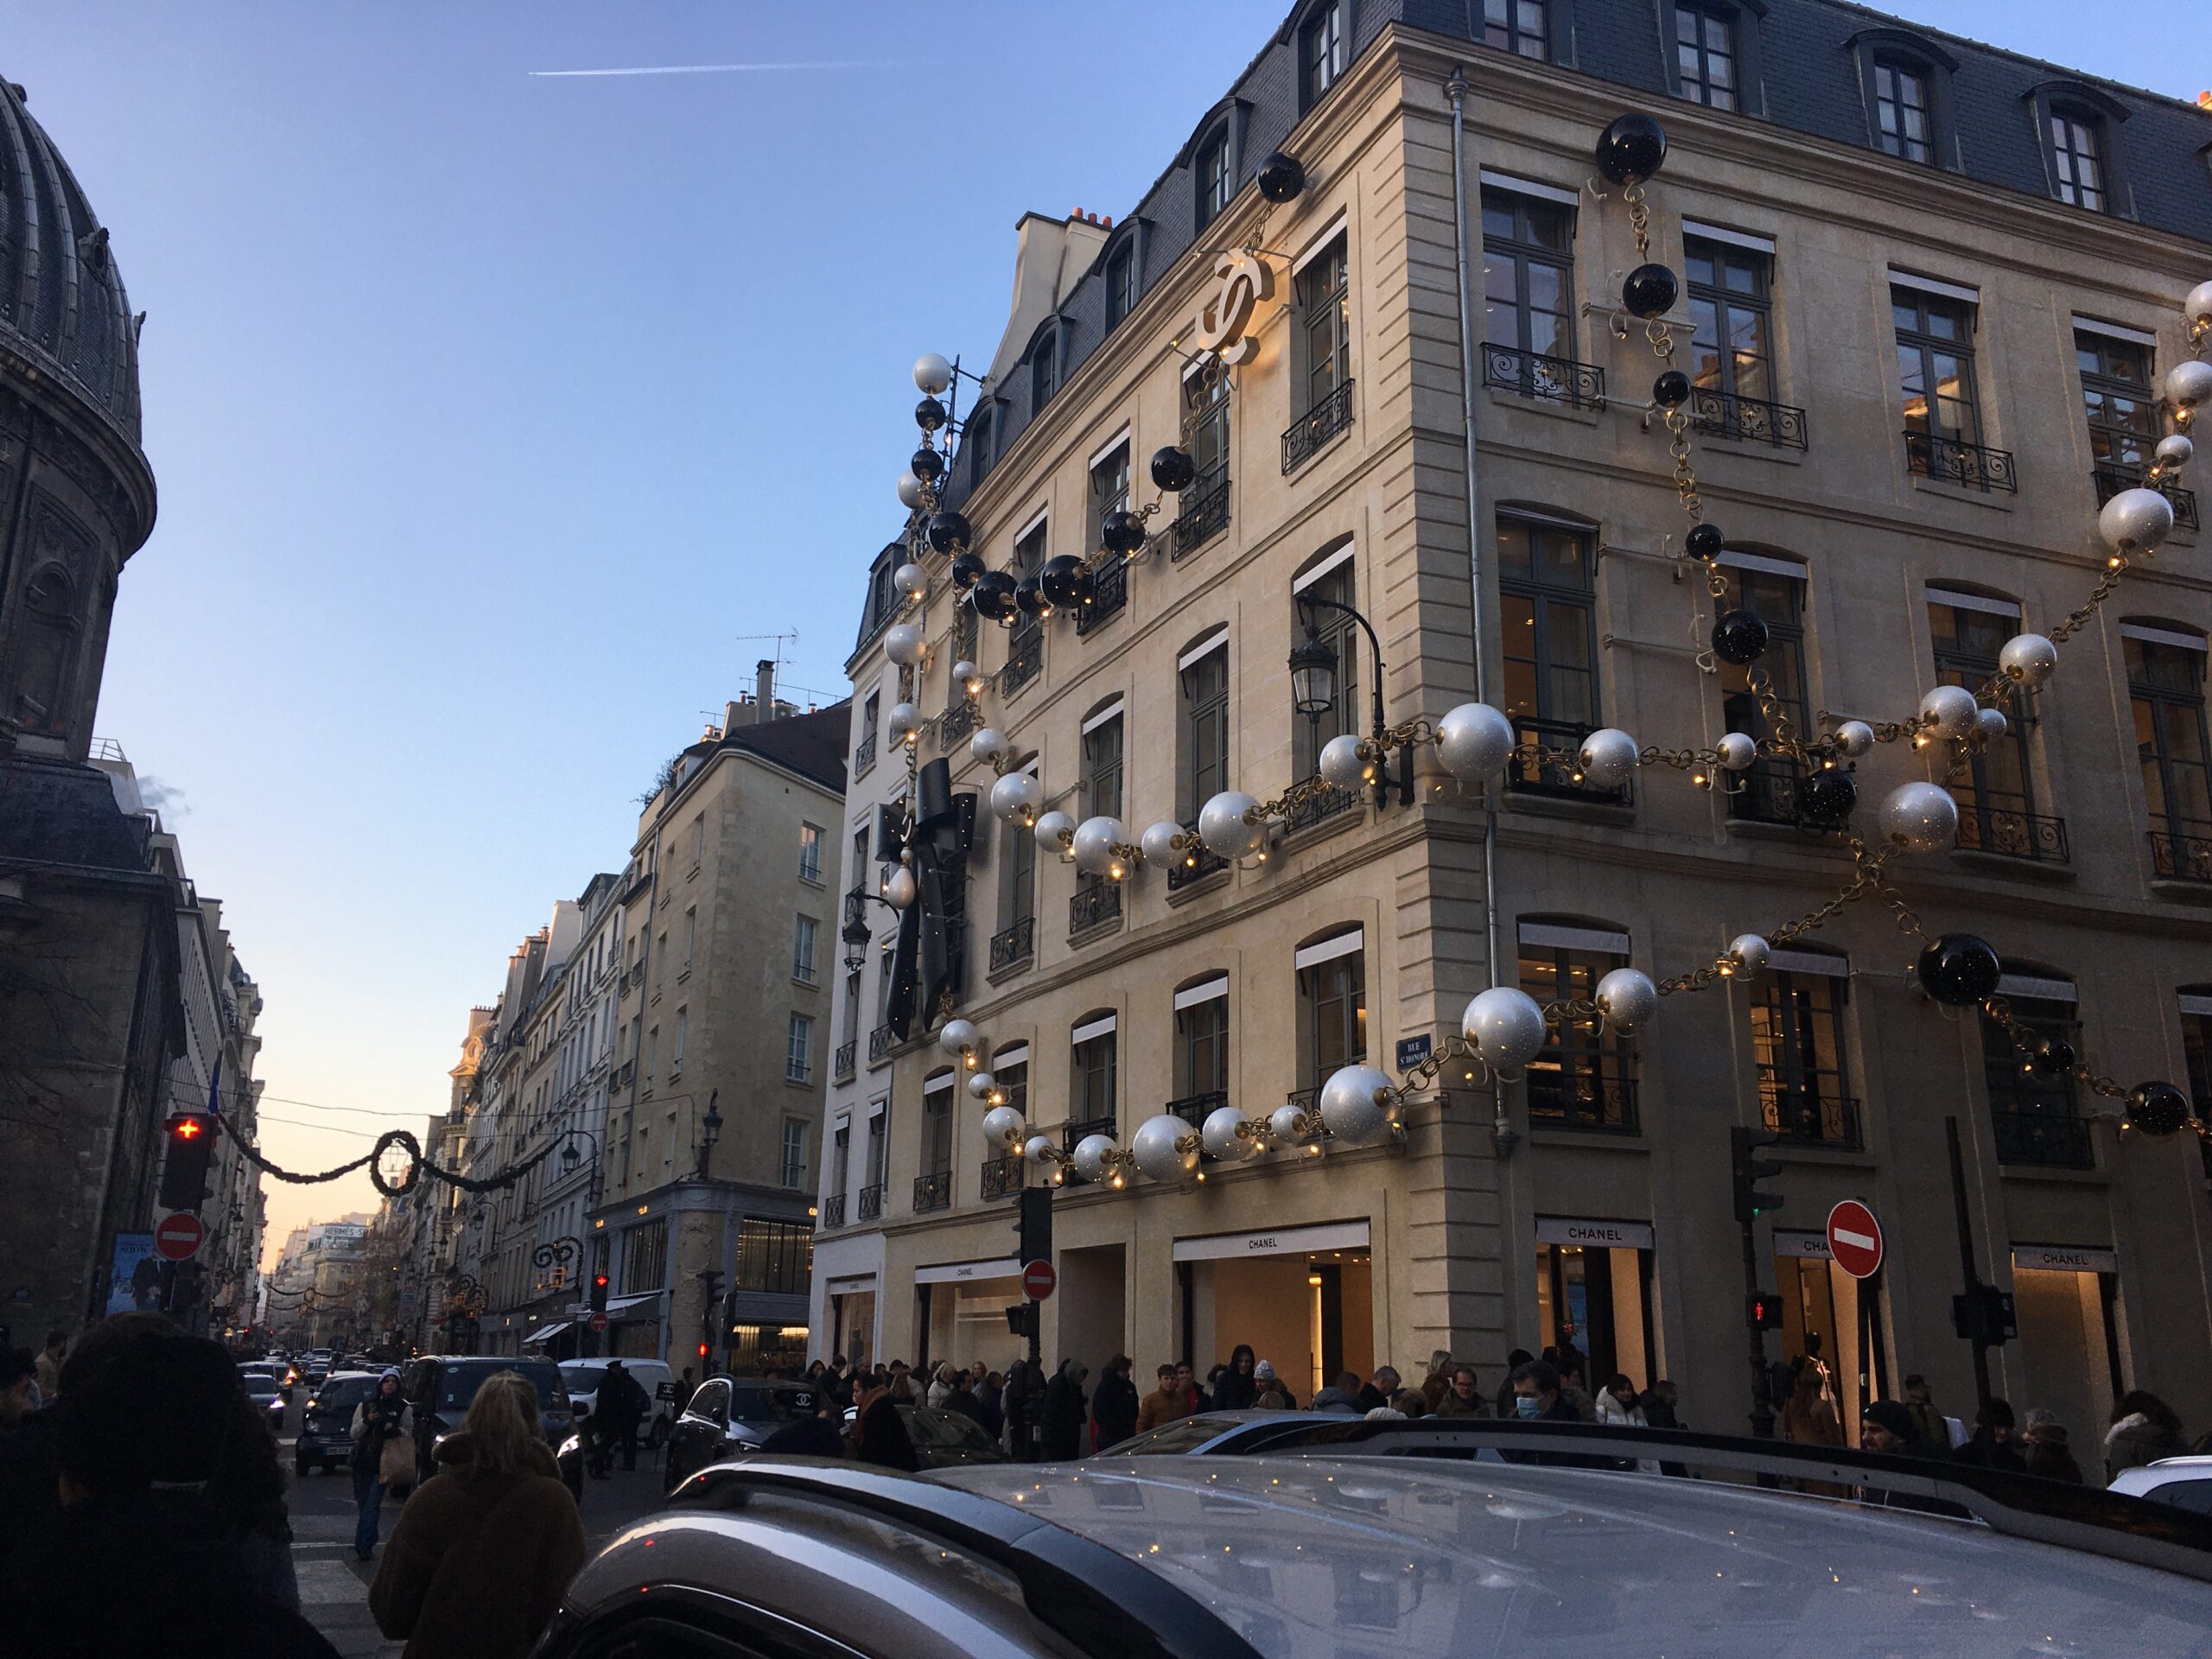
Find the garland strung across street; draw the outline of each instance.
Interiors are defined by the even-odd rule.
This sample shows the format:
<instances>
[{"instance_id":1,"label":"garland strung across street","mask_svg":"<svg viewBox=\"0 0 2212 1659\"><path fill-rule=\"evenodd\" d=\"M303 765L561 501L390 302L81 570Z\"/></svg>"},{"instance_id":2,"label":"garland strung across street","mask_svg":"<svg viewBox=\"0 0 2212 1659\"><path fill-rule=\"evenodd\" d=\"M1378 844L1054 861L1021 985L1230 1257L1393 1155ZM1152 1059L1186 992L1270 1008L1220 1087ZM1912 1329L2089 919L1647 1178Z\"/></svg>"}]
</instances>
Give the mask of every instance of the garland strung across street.
<instances>
[{"instance_id":1,"label":"garland strung across street","mask_svg":"<svg viewBox=\"0 0 2212 1659\"><path fill-rule=\"evenodd\" d=\"M480 1193L511 1188L564 1142L558 1135L528 1158L485 1178L470 1178L437 1164L423 1153L419 1141L410 1130L392 1129L380 1136L368 1154L328 1170L310 1173L290 1172L271 1162L260 1150L219 1116L213 1121L236 1142L241 1155L259 1169L282 1181L301 1185L328 1183L365 1166L372 1182L385 1198L401 1198L412 1192L425 1175L465 1192ZM385 1155L396 1150L404 1155L404 1162L394 1166Z\"/></svg>"},{"instance_id":2,"label":"garland strung across street","mask_svg":"<svg viewBox=\"0 0 2212 1659\"><path fill-rule=\"evenodd\" d=\"M1626 206L1640 263L1624 280L1618 338L1639 318L1660 366L1648 412L1661 419L1686 528L1681 548L1719 611L1699 666L1742 666L1764 733L1728 732L1709 748L1645 746L1617 728L1594 731L1573 752L1522 740L1507 714L1478 701L1322 746L1315 774L1267 801L1230 789L1205 802L1194 829L1163 818L1134 837L1121 819L1044 810L1047 794L1033 772L1014 770L1011 740L982 721L979 698L994 679L965 657L951 667L972 758L994 768L988 810L1093 879L1122 882L1144 868L1194 868L1200 855L1262 861L1299 809L1332 791L1367 788L1423 748L1459 784L1494 785L1508 765L1559 767L1576 783L1617 789L1643 766L1687 772L1694 787L1718 789L1766 756L1800 768L1799 810L1808 828L1846 834L1853 874L1826 904L1763 933L1740 933L1707 964L1661 979L1626 966L1604 975L1591 997L1539 1003L1518 988L1495 985L1468 1002L1460 1027L1399 1080L1367 1064L1338 1068L1309 1110L1293 1103L1256 1117L1223 1105L1196 1126L1165 1112L1140 1123L1127 1146L1096 1134L1068 1148L1030 1128L982 1065L986 1041L971 1021L950 1019L938 1039L968 1069L969 1094L988 1105L983 1133L995 1148L1018 1152L1056 1185L1069 1173L1119 1188L1129 1167L1165 1183L1198 1177L1201 1154L1233 1164L1278 1147L1319 1153L1320 1138L1368 1147L1399 1136L1404 1109L1456 1063L1469 1079L1517 1080L1558 1023L1633 1031L1656 1016L1662 998L1757 974L1772 953L1866 899L1885 902L1900 932L1921 944L1911 972L1929 997L1948 1008L1975 1007L2008 1035L2026 1069L2118 1103L2120 1127L2164 1137L2187 1127L2212 1138L2181 1090L2161 1079L2127 1087L2097 1071L2066 1040L2040 1038L2012 1014L1995 948L1968 932L1929 936L1890 877L1897 861L1953 843L1960 816L1951 789L1979 752L2010 729L2002 702L2040 691L2056 668L2060 648L2090 623L2134 560L2150 558L2174 526L2173 507L2162 490L2191 459L2195 413L2212 402L2212 280L2192 289L2183 306L2191 357L2169 371L2162 384L2175 431L2159 439L2142 486L2119 491L2097 514L2106 568L2081 605L2046 634L2021 632L2001 649L1999 671L1979 687L1938 685L1908 718L1883 723L1820 715L1833 729L1802 734L1761 667L1769 631L1757 613L1729 600L1723 531L1706 519L1689 441L1692 380L1672 363L1677 343L1667 317L1681 291L1675 272L1651 259L1645 185L1663 166L1669 141L1656 119L1639 111L1618 118L1597 140L1595 164ZM1191 447L1205 397L1189 400L1179 443L1151 456L1152 502L1103 515L1096 554L1055 556L1033 572L992 569L973 549L969 521L939 503L958 426L939 399L962 372L932 353L915 364L922 442L897 485L912 557L894 572L894 588L916 616L885 631L886 656L918 677L932 655L924 619L931 586L925 559L945 556L949 582L976 616L1007 627L1093 605L1101 582L1155 550L1146 524L1198 477ZM1217 289L1199 314L1195 356L1172 341L1208 394L1231 390L1254 304L1273 287L1262 245L1269 209L1300 195L1307 181L1301 164L1278 151L1259 168L1262 215L1243 247L1217 257ZM1858 761L1896 742L1941 750L1944 780L1900 783L1881 799L1874 841L1847 833L1859 804ZM902 912L916 903L913 775L920 738L941 724L901 700L886 722L909 755L908 835L881 896Z\"/></svg>"}]
</instances>

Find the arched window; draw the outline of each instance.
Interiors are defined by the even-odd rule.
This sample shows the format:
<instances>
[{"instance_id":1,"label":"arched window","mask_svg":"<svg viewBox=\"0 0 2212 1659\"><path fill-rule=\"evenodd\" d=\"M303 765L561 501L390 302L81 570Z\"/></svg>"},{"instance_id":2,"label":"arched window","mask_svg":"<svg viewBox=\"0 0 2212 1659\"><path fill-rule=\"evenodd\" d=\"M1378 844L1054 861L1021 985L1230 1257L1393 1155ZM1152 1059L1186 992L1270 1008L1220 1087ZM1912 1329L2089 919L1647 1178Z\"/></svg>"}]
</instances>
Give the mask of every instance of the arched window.
<instances>
[{"instance_id":1,"label":"arched window","mask_svg":"<svg viewBox=\"0 0 2212 1659\"><path fill-rule=\"evenodd\" d=\"M1112 1135L1117 1133L1117 1017L1113 1009L1097 1009L1076 1022L1071 1029L1071 1071L1066 1147L1069 1151L1083 1136L1095 1133Z\"/></svg>"},{"instance_id":2,"label":"arched window","mask_svg":"<svg viewBox=\"0 0 2212 1659\"><path fill-rule=\"evenodd\" d=\"M22 594L23 615L11 653L17 659L12 677L16 685L18 716L26 730L57 734L66 731L79 626L77 587L61 565L51 563L32 572Z\"/></svg>"},{"instance_id":3,"label":"arched window","mask_svg":"<svg viewBox=\"0 0 2212 1659\"><path fill-rule=\"evenodd\" d=\"M1634 1040L1613 1027L1562 1017L1551 1024L1544 1048L1527 1068L1528 1103L1532 1126L1586 1131L1635 1134L1639 1127L1635 1087ZM1520 988L1539 1002L1590 1000L1605 973L1629 964L1630 938L1627 930L1579 918L1522 918L1517 929Z\"/></svg>"},{"instance_id":4,"label":"arched window","mask_svg":"<svg viewBox=\"0 0 2212 1659\"><path fill-rule=\"evenodd\" d=\"M1187 979L1175 992L1173 1001L1176 1038L1175 1073L1178 1098L1170 1108L1197 1127L1207 1113L1228 1103L1230 1082L1230 977L1225 971L1215 970Z\"/></svg>"},{"instance_id":5,"label":"arched window","mask_svg":"<svg viewBox=\"0 0 2212 1659\"><path fill-rule=\"evenodd\" d=\"M1315 1091L1338 1067L1365 1061L1368 1052L1363 926L1356 925L1318 934L1297 949L1294 957L1300 1020L1297 1085L1301 1091Z\"/></svg>"},{"instance_id":6,"label":"arched window","mask_svg":"<svg viewBox=\"0 0 2212 1659\"><path fill-rule=\"evenodd\" d=\"M2118 147L2120 129L2132 113L2126 105L2099 87L2075 80L2052 80L2037 84L2026 95L2052 195L2062 202L2096 213L2120 212L2123 200Z\"/></svg>"},{"instance_id":7,"label":"arched window","mask_svg":"<svg viewBox=\"0 0 2212 1659\"><path fill-rule=\"evenodd\" d=\"M1950 129L1949 80L1958 60L1930 39L1903 28L1880 27L1859 31L1846 44L1856 55L1866 110L1870 142L1879 150L1914 163L1942 166L1956 153Z\"/></svg>"}]
</instances>

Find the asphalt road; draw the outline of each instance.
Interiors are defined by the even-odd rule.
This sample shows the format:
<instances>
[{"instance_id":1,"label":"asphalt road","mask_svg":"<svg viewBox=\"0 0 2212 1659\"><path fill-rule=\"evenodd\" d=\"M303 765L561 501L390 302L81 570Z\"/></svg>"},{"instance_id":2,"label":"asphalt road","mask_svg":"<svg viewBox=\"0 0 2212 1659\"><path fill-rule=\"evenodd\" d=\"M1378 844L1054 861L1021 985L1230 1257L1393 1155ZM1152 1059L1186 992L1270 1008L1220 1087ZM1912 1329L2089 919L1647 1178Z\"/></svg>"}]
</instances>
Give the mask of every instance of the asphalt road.
<instances>
[{"instance_id":1,"label":"asphalt road","mask_svg":"<svg viewBox=\"0 0 2212 1659\"><path fill-rule=\"evenodd\" d=\"M367 1608L367 1592L378 1563L358 1561L352 1548L357 1516L350 1473L341 1471L292 1478L289 1494L295 1568L306 1617L349 1659L398 1659L405 1643L385 1639L378 1630ZM652 1455L640 1449L638 1471L625 1473L617 1461L609 1481L587 1481L582 1516L588 1546L595 1551L622 1527L659 1509L662 1474ZM280 1437L283 1465L290 1476L294 1441L305 1395L302 1389L287 1413ZM401 1509L387 1499L381 1516L381 1535L389 1539Z\"/></svg>"}]
</instances>

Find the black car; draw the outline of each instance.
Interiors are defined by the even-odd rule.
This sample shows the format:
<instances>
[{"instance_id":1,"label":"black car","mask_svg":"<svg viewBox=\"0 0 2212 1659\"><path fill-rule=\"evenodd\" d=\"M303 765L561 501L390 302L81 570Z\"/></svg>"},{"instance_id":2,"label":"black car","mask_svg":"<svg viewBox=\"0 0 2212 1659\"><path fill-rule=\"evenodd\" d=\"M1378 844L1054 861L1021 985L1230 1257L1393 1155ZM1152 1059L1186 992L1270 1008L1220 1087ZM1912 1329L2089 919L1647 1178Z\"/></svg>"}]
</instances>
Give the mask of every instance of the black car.
<instances>
[{"instance_id":1,"label":"black car","mask_svg":"<svg viewBox=\"0 0 2212 1659\"><path fill-rule=\"evenodd\" d=\"M895 1407L923 1470L1008 1461L1008 1453L971 1416L945 1409L901 1404ZM849 1437L855 1431L857 1409L848 1407L842 1420Z\"/></svg>"},{"instance_id":2,"label":"black car","mask_svg":"<svg viewBox=\"0 0 2212 1659\"><path fill-rule=\"evenodd\" d=\"M671 1491L688 1475L740 1449L757 1447L781 1424L815 1414L824 1402L818 1389L808 1382L716 1376L699 1384L670 1434L665 1448L665 1487Z\"/></svg>"},{"instance_id":3,"label":"black car","mask_svg":"<svg viewBox=\"0 0 2212 1659\"><path fill-rule=\"evenodd\" d=\"M296 1445L295 1471L301 1478L318 1470L340 1470L348 1466L353 1448L350 1428L356 1408L377 1389L380 1373L357 1371L334 1373L308 1396Z\"/></svg>"},{"instance_id":4,"label":"black car","mask_svg":"<svg viewBox=\"0 0 2212 1659\"><path fill-rule=\"evenodd\" d=\"M415 1360L404 1375L404 1390L414 1412L418 1474L424 1480L435 1472L435 1449L439 1442L459 1429L471 1402L486 1379L502 1371L514 1371L531 1382L538 1396L542 1427L550 1446L557 1448L571 1432L572 1416L562 1376L555 1363L543 1359L471 1356L433 1356Z\"/></svg>"}]
</instances>

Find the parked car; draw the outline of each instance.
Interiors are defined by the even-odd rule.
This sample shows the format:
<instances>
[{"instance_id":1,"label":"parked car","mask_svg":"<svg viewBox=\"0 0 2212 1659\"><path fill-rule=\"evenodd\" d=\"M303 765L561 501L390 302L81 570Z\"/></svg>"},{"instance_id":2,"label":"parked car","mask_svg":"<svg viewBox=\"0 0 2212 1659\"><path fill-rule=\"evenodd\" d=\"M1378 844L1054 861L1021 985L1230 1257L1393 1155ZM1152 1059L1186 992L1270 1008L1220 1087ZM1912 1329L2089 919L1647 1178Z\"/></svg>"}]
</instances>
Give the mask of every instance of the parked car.
<instances>
[{"instance_id":1,"label":"parked car","mask_svg":"<svg viewBox=\"0 0 2212 1659\"><path fill-rule=\"evenodd\" d=\"M308 1397L295 1447L295 1474L302 1478L317 1470L338 1471L348 1467L353 1447L350 1428L356 1408L375 1390L382 1373L369 1371L334 1372Z\"/></svg>"},{"instance_id":2,"label":"parked car","mask_svg":"<svg viewBox=\"0 0 2212 1659\"><path fill-rule=\"evenodd\" d=\"M1119 1443L1097 1455L1111 1457L1179 1455L1224 1455L1254 1452L1303 1435L1308 1425L1342 1425L1353 1420L1342 1412L1249 1410L1204 1411L1166 1422Z\"/></svg>"},{"instance_id":3,"label":"parked car","mask_svg":"<svg viewBox=\"0 0 2212 1659\"><path fill-rule=\"evenodd\" d=\"M458 1429L478 1389L487 1377L502 1371L513 1370L531 1382L538 1395L542 1428L550 1446L556 1448L569 1436L574 1421L559 1370L551 1362L541 1359L473 1356L432 1356L416 1359L404 1372L403 1389L414 1411L419 1478L427 1479L435 1472L435 1449L439 1442Z\"/></svg>"},{"instance_id":4,"label":"parked car","mask_svg":"<svg viewBox=\"0 0 2212 1659\"><path fill-rule=\"evenodd\" d=\"M620 1358L622 1365L644 1390L652 1405L646 1419L639 1425L644 1443L656 1449L664 1443L677 1415L672 1401L661 1397L660 1389L674 1381L669 1365L659 1360ZM559 1367L573 1410L582 1416L594 1413L599 1383L613 1356L563 1361Z\"/></svg>"},{"instance_id":5,"label":"parked car","mask_svg":"<svg viewBox=\"0 0 2212 1659\"><path fill-rule=\"evenodd\" d=\"M671 1431L665 1446L665 1486L671 1491L684 1477L739 1450L756 1448L779 1424L817 1412L822 1402L819 1392L811 1383L716 1376L701 1382Z\"/></svg>"},{"instance_id":6,"label":"parked car","mask_svg":"<svg viewBox=\"0 0 2212 1659\"><path fill-rule=\"evenodd\" d=\"M2113 1478L2108 1490L2143 1497L2201 1515L2212 1516L2212 1456L2195 1455L2161 1459L2123 1471Z\"/></svg>"},{"instance_id":7,"label":"parked car","mask_svg":"<svg viewBox=\"0 0 2212 1659\"><path fill-rule=\"evenodd\" d=\"M1008 1461L1007 1452L975 1420L959 1412L902 1404L895 1407L922 1467L929 1469ZM842 1426L849 1438L856 1432L857 1408L848 1407L842 1414Z\"/></svg>"},{"instance_id":8,"label":"parked car","mask_svg":"<svg viewBox=\"0 0 2212 1659\"><path fill-rule=\"evenodd\" d=\"M2212 1623L2212 1523L2134 1500L2038 1480L1839 1450L1659 1431L1516 1422L1439 1430L1417 1419L1328 1441L1327 1452L969 1467L914 1478L855 1466L746 1457L693 1476L659 1518L625 1529L571 1583L538 1659L671 1652L855 1652L1043 1659L1044 1656L1206 1655L1211 1659L1424 1659L1467 1648L1554 1659L1599 1653L1757 1656L1840 1651L2000 1659L2046 1649L2081 1659L2196 1651ZM1521 1459L1608 1453L1710 1466L1734 1479L1684 1479L1629 1471L1470 1460L1483 1447ZM1867 1487L1880 1502L1837 1501L1750 1483L1756 1473ZM1955 1503L1960 1519L1893 1506L1898 1497Z\"/></svg>"}]
</instances>

